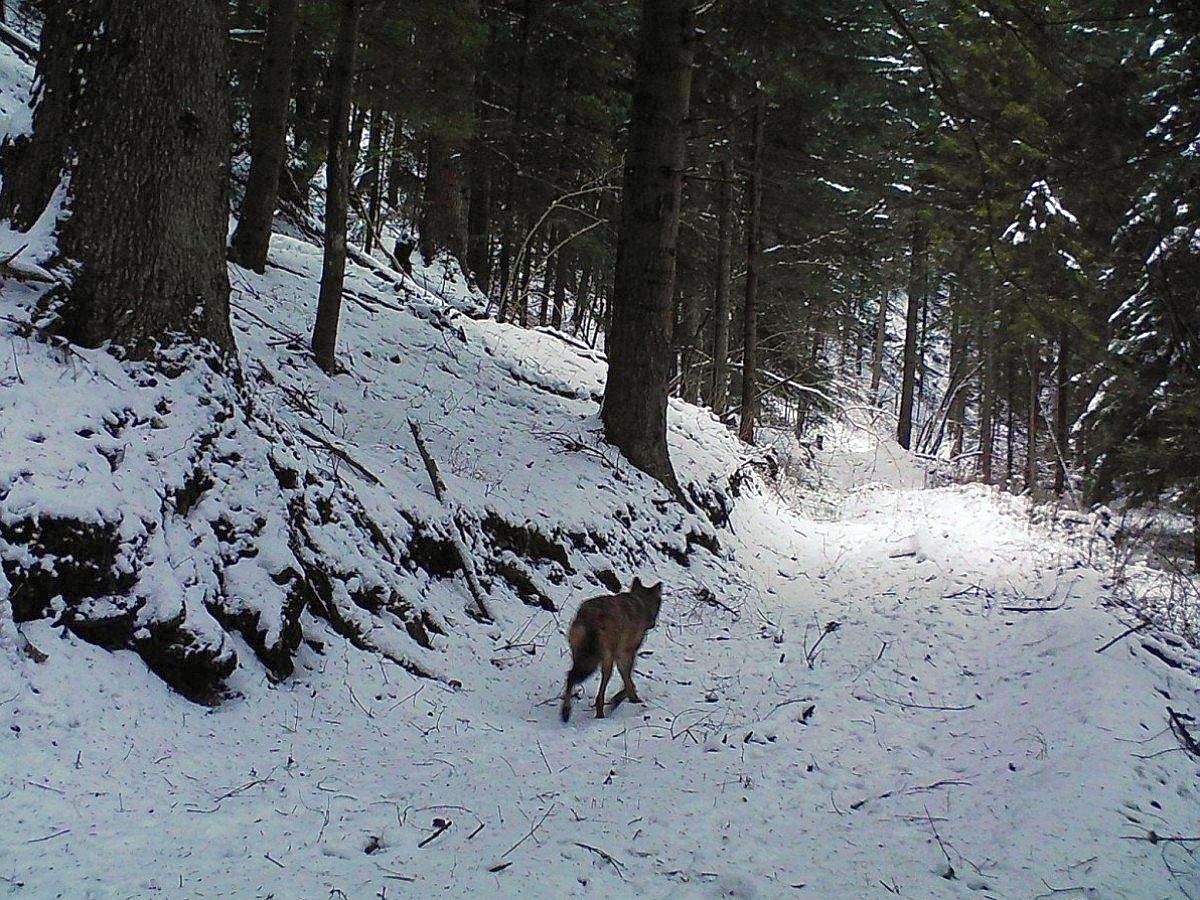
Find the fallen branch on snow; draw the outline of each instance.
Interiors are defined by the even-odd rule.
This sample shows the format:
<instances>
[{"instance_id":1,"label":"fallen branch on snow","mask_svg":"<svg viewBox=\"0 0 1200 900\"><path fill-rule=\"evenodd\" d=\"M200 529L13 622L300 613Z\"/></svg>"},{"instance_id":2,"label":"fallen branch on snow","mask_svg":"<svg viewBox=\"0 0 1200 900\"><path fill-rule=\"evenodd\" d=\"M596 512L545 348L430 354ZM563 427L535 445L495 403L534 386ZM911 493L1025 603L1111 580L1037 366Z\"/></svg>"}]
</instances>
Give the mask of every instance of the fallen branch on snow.
<instances>
[{"instance_id":1,"label":"fallen branch on snow","mask_svg":"<svg viewBox=\"0 0 1200 900\"><path fill-rule=\"evenodd\" d=\"M410 418L408 422L418 451L422 458L436 498L447 510L448 528L448 536L461 561L469 590L481 615L488 621L494 620L485 603L483 588L479 582L474 562L464 542L462 534L462 526L447 495L446 488L437 466L424 441L419 426Z\"/></svg>"},{"instance_id":2,"label":"fallen branch on snow","mask_svg":"<svg viewBox=\"0 0 1200 900\"><path fill-rule=\"evenodd\" d=\"M1101 653L1124 638L1132 634L1145 628L1151 623L1148 619L1128 628L1107 642L1102 646L1096 649L1095 653Z\"/></svg>"}]
</instances>

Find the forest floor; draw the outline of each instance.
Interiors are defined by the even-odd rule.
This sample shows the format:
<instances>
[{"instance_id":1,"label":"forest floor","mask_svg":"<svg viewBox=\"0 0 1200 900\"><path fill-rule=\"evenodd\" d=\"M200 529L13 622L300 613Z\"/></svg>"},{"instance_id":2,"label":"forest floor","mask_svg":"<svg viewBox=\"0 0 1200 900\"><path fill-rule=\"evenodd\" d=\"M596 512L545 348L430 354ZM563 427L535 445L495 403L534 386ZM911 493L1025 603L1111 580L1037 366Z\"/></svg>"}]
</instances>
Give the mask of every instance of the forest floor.
<instances>
[{"instance_id":1,"label":"forest floor","mask_svg":"<svg viewBox=\"0 0 1200 900\"><path fill-rule=\"evenodd\" d=\"M559 723L556 702L566 664L559 631L476 660L460 691L408 676L326 634L324 655L305 647L297 676L275 687L239 671L241 697L208 712L170 694L131 653L110 654L35 623L25 633L51 657L44 665L0 671L3 763L0 767L0 894L43 897L232 897L578 896L1047 897L1200 897L1200 849L1194 841L1147 841L1151 835L1197 837L1200 762L1183 752L1168 726L1168 711L1200 713L1200 680L1148 653L1137 634L1096 652L1124 626L1105 606L1103 575L1080 564L1076 552L1031 524L1022 504L978 487L923 488L920 470L871 434L847 430L827 443L817 462L832 478L804 515L761 489L739 501L727 542L752 587L735 598L710 585L738 614L668 596L640 663L644 706L624 705L605 720L594 720L582 700L570 725Z\"/></svg>"}]
</instances>

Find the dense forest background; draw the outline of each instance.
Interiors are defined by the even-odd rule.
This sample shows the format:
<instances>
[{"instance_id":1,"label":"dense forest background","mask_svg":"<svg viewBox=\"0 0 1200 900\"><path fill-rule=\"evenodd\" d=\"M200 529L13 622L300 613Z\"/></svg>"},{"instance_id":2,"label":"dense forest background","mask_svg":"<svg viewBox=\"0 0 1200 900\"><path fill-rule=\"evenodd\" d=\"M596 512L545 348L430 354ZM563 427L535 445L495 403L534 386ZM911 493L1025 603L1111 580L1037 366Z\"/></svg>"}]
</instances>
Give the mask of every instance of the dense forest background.
<instances>
[{"instance_id":1,"label":"dense forest background","mask_svg":"<svg viewBox=\"0 0 1200 900\"><path fill-rule=\"evenodd\" d=\"M558 328L609 350L615 366L655 363L654 387L709 406L753 443L756 422L788 427L801 436L847 396L894 412L901 445L955 461L961 476L1079 503L1126 500L1200 518L1200 158L1200 9L1186 0L978 0L974 2L729 2L632 4L535 0L416 0L409 2L240 0L205 6L212 20L181 19L175 31L189 49L161 47L146 57L183 53L193 64L184 79L227 62L228 79L199 88L192 109L232 143L208 148L233 166L220 175L194 156L188 163L214 223L228 191L239 221L229 252L244 267L263 269L272 228L324 235L328 260L312 348L325 369L334 370L341 254L374 253L404 267L412 251L465 273L490 299L489 313L506 322ZM44 108L58 96L69 113L39 111L33 139L7 148L3 212L24 228L35 222L57 182L64 145L130 97L98 88L102 64L77 93L65 52L112 3L9 2L10 27L42 39ZM648 308L621 275L622 258L656 240L627 226L636 199L678 194L678 236L668 235L670 322ZM630 182L631 158L673 129L683 161L662 195L644 179ZM97 341L131 325L87 314L68 332ZM88 203L77 203L63 247L90 246ZM639 89L652 105L680 101L684 116L638 119ZM84 158L74 183L116 183ZM651 447L640 466L671 482L669 468ZM606 409L610 436L636 460L637 452ZM192 332L229 344L228 329L209 323ZM129 127L147 138L158 127L145 112ZM674 147L641 171L670 170Z\"/></svg>"}]
</instances>

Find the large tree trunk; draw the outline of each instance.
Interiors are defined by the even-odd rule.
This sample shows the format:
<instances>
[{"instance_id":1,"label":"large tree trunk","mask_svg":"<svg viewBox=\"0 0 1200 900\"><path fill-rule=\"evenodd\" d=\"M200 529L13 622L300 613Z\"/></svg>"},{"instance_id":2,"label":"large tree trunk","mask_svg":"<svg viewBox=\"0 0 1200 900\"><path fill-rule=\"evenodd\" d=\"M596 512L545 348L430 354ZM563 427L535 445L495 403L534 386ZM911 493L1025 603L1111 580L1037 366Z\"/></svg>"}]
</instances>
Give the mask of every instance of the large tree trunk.
<instances>
[{"instance_id":1,"label":"large tree trunk","mask_svg":"<svg viewBox=\"0 0 1200 900\"><path fill-rule=\"evenodd\" d=\"M764 101L760 93L755 107L750 179L748 184L747 239L747 268L743 312L743 355L739 436L745 443L753 443L758 404L757 385L757 297L761 266L760 253L763 137L765 116Z\"/></svg>"},{"instance_id":2,"label":"large tree trunk","mask_svg":"<svg viewBox=\"0 0 1200 900\"><path fill-rule=\"evenodd\" d=\"M298 0L270 0L265 40L250 118L250 169L237 228L231 242L231 257L237 264L261 273L265 270L281 174L286 154L286 140L292 68L292 56L298 18Z\"/></svg>"},{"instance_id":3,"label":"large tree trunk","mask_svg":"<svg viewBox=\"0 0 1200 900\"><path fill-rule=\"evenodd\" d=\"M5 148L3 166L6 176L0 208L19 227L28 227L40 216L65 175L70 215L60 227L59 249L70 262L61 273L66 282L57 324L68 338L91 347L110 341L133 357L150 358L170 344L209 342L223 353L232 353L225 247L228 210L230 120L225 3L176 0L52 0L46 2L39 75L43 88L34 119L34 134Z\"/></svg>"},{"instance_id":4,"label":"large tree trunk","mask_svg":"<svg viewBox=\"0 0 1200 900\"><path fill-rule=\"evenodd\" d=\"M312 348L319 366L331 374L336 369L335 354L346 260L346 236L350 171L354 159L349 143L350 117L358 39L360 0L341 0L341 13L331 69L329 134L326 170L327 187L324 229L324 254L317 315L312 340Z\"/></svg>"},{"instance_id":5,"label":"large tree trunk","mask_svg":"<svg viewBox=\"0 0 1200 900\"><path fill-rule=\"evenodd\" d=\"M918 326L925 293L926 279L925 265L928 236L927 225L919 211L914 214L908 293L900 407L898 418L897 440L907 450L911 444L916 376L920 351L918 344Z\"/></svg>"},{"instance_id":6,"label":"large tree trunk","mask_svg":"<svg viewBox=\"0 0 1200 900\"><path fill-rule=\"evenodd\" d=\"M732 242L733 167L731 159L722 159L718 204L718 240L716 260L714 305L713 316L713 367L712 408L719 417L724 415L727 407L729 384L730 297Z\"/></svg>"},{"instance_id":7,"label":"large tree trunk","mask_svg":"<svg viewBox=\"0 0 1200 900\"><path fill-rule=\"evenodd\" d=\"M682 497L669 457L666 436L666 418L672 347L672 306L685 144L684 124L689 107L694 40L694 13L690 0L643 0L637 67L635 75L628 150L626 155L613 303L612 328L608 343L609 368L602 409L606 435L635 466L656 478Z\"/></svg>"}]
</instances>

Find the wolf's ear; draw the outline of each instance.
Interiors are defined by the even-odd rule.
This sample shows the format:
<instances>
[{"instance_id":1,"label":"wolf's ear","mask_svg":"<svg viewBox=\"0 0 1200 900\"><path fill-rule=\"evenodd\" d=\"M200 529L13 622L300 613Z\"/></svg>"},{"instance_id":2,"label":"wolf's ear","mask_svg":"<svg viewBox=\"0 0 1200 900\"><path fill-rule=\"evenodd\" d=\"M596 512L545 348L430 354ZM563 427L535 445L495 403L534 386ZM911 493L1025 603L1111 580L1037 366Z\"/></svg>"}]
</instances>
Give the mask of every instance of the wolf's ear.
<instances>
[{"instance_id":1,"label":"wolf's ear","mask_svg":"<svg viewBox=\"0 0 1200 900\"><path fill-rule=\"evenodd\" d=\"M643 587L640 580L640 577L635 577L633 581L631 586L631 590L636 590Z\"/></svg>"},{"instance_id":2,"label":"wolf's ear","mask_svg":"<svg viewBox=\"0 0 1200 900\"><path fill-rule=\"evenodd\" d=\"M663 584L662 580L649 589L656 597L661 598L662 594Z\"/></svg>"}]
</instances>

